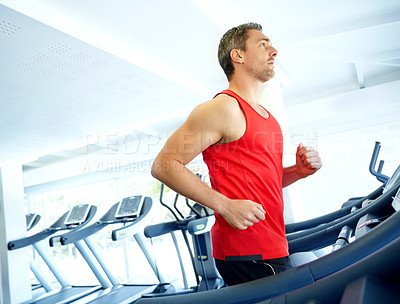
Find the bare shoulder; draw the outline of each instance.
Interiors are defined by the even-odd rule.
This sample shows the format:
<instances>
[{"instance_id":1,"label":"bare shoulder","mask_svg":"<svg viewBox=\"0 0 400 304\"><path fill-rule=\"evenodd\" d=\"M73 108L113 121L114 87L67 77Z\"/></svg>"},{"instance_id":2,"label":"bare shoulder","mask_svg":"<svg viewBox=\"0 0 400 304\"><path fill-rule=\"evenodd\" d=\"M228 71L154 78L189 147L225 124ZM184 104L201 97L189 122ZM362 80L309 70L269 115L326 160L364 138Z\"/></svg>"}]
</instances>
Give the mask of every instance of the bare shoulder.
<instances>
[{"instance_id":1,"label":"bare shoulder","mask_svg":"<svg viewBox=\"0 0 400 304\"><path fill-rule=\"evenodd\" d=\"M211 138L213 143L224 143L232 141L242 136L246 127L246 123L243 112L235 98L222 94L209 101L203 103L199 105L194 109L185 123L192 131L197 132L195 131L201 132Z\"/></svg>"},{"instance_id":2,"label":"bare shoulder","mask_svg":"<svg viewBox=\"0 0 400 304\"><path fill-rule=\"evenodd\" d=\"M213 102L215 107L217 108L219 112L226 114L236 115L240 115L241 114L241 110L237 101L235 98L225 94L222 94L217 96L210 102Z\"/></svg>"},{"instance_id":3,"label":"bare shoulder","mask_svg":"<svg viewBox=\"0 0 400 304\"><path fill-rule=\"evenodd\" d=\"M242 112L236 99L230 96L223 94L217 96L213 99L203 103L199 105L195 108L191 114L191 116L200 118L206 122L211 120L216 123L234 119L242 116Z\"/></svg>"}]
</instances>

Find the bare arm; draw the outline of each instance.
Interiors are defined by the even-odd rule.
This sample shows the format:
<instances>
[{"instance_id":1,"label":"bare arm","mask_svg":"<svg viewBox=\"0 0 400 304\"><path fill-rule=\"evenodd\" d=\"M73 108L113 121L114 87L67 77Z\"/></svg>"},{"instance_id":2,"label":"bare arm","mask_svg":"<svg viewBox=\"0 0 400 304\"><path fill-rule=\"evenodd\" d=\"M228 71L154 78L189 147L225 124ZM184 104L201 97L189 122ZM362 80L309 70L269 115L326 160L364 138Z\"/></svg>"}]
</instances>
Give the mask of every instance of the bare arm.
<instances>
[{"instance_id":1,"label":"bare arm","mask_svg":"<svg viewBox=\"0 0 400 304\"><path fill-rule=\"evenodd\" d=\"M313 174L317 171L322 167L321 159L320 158L319 153L312 148L303 146L303 144L299 144L296 154L296 165L289 167L283 169L283 175L282 186L283 188L301 179Z\"/></svg>"},{"instance_id":2,"label":"bare arm","mask_svg":"<svg viewBox=\"0 0 400 304\"><path fill-rule=\"evenodd\" d=\"M232 200L205 185L198 177L187 169L186 165L205 149L211 145L221 141L228 132L230 122L238 120L232 119L232 115L236 115L235 108L231 114L232 108L232 104L224 101L220 102L210 101L199 106L193 111L185 122L167 141L165 145L155 160L152 167L152 175L159 180L178 193L188 198L212 209L219 214L224 217L227 222L237 229L245 229L260 220L264 220L264 216L265 212L260 204L247 200ZM230 115L224 115L228 111ZM240 111L237 115L241 115Z\"/></svg>"}]
</instances>

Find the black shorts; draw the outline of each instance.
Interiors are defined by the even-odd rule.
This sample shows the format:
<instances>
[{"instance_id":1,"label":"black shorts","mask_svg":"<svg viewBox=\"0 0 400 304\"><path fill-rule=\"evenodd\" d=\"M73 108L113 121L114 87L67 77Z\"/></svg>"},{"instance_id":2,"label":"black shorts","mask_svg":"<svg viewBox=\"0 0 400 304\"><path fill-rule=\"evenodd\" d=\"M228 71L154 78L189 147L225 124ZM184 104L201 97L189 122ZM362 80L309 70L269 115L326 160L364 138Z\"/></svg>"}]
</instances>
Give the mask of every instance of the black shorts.
<instances>
[{"instance_id":1,"label":"black shorts","mask_svg":"<svg viewBox=\"0 0 400 304\"><path fill-rule=\"evenodd\" d=\"M254 280L262 278L282 272L287 270L293 267L293 266L289 257L283 257L281 258L264 260L244 261L227 261L215 259L217 269L227 285L230 286Z\"/></svg>"}]
</instances>

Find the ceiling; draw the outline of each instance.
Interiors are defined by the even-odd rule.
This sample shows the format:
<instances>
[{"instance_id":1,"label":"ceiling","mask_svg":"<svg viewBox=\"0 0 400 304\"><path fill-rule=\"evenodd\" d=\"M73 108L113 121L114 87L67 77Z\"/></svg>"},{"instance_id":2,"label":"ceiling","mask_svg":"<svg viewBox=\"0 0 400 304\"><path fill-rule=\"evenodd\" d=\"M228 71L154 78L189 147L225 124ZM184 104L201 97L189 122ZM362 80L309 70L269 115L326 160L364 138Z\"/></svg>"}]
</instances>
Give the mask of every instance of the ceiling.
<instances>
[{"instance_id":1,"label":"ceiling","mask_svg":"<svg viewBox=\"0 0 400 304\"><path fill-rule=\"evenodd\" d=\"M400 78L400 0L367 1L359 0L318 1L208 0L154 0L150 1L122 0L58 0L0 0L0 162L19 161L25 165L25 170L40 167L88 153L110 148L110 138L117 142L129 135L138 138L159 138L160 132L171 132L182 122L192 108L201 102L212 98L215 93L225 88L227 83L216 57L218 41L224 32L233 26L250 21L262 23L265 34L270 37L279 52L276 77L282 87L283 98L289 114L318 100L344 105L330 97L385 85L395 87ZM400 115L389 110L386 104L380 120L400 121ZM348 113L357 110L362 104L357 102L345 105Z\"/></svg>"}]
</instances>

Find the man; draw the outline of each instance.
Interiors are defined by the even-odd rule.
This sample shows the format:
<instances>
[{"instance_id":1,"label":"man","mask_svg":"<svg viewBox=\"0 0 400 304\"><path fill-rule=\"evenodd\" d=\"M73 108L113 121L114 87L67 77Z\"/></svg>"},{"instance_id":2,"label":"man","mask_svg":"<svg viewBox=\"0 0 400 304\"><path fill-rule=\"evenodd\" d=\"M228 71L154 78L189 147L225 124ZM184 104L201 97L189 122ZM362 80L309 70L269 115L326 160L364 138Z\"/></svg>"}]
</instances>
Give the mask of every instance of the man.
<instances>
[{"instance_id":1,"label":"man","mask_svg":"<svg viewBox=\"0 0 400 304\"><path fill-rule=\"evenodd\" d=\"M254 23L247 23L231 29L221 39L218 52L218 59L229 81L229 89L218 94L215 98L196 107L181 127L168 139L166 144L157 157L152 166L152 175L180 194L214 210L216 221L212 229L213 256L216 260L216 265L221 275L228 286L260 278L283 271L291 267L288 255L288 246L284 230L282 188L314 173L322 166L318 152L299 144L296 154L296 165L286 168L282 168L282 134L279 125L269 112L258 104L258 95L262 84L274 76L274 60L278 53L267 36L262 33L262 27ZM208 167L212 189L207 186L184 166L201 153Z\"/></svg>"}]
</instances>

